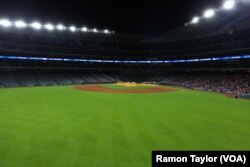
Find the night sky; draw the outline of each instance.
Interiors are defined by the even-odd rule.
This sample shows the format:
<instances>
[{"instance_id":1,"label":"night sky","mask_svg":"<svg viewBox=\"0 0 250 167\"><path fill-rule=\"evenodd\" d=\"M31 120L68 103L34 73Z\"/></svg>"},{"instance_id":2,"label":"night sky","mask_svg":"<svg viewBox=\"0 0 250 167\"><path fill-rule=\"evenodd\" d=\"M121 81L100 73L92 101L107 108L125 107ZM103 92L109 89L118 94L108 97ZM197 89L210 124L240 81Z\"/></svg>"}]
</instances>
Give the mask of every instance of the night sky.
<instances>
[{"instance_id":1,"label":"night sky","mask_svg":"<svg viewBox=\"0 0 250 167\"><path fill-rule=\"evenodd\" d=\"M30 21L38 20L44 23L50 22L55 24L62 23L67 26L71 25L80 26L86 26L90 28L97 28L102 29L106 28L122 33L153 35L159 35L167 31L183 25L187 21L191 20L193 16L202 14L205 9L213 7L217 8L222 4L223 0L160 0L145 1L140 0L128 1L123 0L121 1L100 0L98 1L94 0L62 1L64 0L59 1L51 0L52 1L38 0L29 1L19 0L12 1L10 0L0 0L0 18L18 19L22 19Z\"/></svg>"}]
</instances>

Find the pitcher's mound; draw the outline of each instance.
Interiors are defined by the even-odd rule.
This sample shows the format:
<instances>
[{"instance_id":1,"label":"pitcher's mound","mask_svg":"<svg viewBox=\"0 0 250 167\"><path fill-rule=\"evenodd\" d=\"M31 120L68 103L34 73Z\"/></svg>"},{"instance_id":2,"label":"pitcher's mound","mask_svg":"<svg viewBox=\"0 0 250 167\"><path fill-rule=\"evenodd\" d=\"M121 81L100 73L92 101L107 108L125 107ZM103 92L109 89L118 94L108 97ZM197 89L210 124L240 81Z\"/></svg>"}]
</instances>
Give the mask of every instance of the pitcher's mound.
<instances>
[{"instance_id":1,"label":"pitcher's mound","mask_svg":"<svg viewBox=\"0 0 250 167\"><path fill-rule=\"evenodd\" d=\"M142 89L113 89L100 85L81 85L73 87L78 90L85 91L97 92L112 93L152 93L169 92L173 92L177 90L173 88L162 87L158 86L160 87L141 88Z\"/></svg>"}]
</instances>

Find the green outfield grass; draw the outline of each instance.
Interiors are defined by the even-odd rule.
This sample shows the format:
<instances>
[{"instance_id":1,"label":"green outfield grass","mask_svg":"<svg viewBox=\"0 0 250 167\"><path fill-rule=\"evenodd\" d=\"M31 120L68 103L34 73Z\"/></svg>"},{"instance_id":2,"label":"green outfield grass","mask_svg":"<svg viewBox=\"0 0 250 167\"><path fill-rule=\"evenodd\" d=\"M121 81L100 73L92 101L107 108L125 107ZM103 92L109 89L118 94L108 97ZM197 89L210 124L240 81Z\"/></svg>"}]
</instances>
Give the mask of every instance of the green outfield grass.
<instances>
[{"instance_id":1,"label":"green outfield grass","mask_svg":"<svg viewBox=\"0 0 250 167\"><path fill-rule=\"evenodd\" d=\"M0 89L0 167L151 167L151 150L250 150L250 101L227 98L218 94L181 89L175 92L169 93L135 94L115 94L78 91L69 86L56 87L16 88L10 89Z\"/></svg>"}]
</instances>

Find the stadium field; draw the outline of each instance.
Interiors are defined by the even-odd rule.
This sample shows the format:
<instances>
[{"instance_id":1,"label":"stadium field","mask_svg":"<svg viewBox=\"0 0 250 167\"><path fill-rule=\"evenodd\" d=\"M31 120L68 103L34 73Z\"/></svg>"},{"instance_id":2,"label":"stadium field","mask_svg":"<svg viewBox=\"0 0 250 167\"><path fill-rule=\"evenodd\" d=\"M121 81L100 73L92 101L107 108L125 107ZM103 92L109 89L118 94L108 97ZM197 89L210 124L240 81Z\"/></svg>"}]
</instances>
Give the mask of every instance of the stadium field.
<instances>
[{"instance_id":1,"label":"stadium field","mask_svg":"<svg viewBox=\"0 0 250 167\"><path fill-rule=\"evenodd\" d=\"M138 94L104 93L81 91L75 89L71 86L61 86L56 87L45 87L23 88L0 89L0 167L26 167L30 166L43 167L125 167L151 167L151 150L250 150L250 102L246 100L237 100L214 93L202 92L182 89L172 92ZM112 84L107 86L112 89ZM115 85L114 90L119 88Z\"/></svg>"}]
</instances>

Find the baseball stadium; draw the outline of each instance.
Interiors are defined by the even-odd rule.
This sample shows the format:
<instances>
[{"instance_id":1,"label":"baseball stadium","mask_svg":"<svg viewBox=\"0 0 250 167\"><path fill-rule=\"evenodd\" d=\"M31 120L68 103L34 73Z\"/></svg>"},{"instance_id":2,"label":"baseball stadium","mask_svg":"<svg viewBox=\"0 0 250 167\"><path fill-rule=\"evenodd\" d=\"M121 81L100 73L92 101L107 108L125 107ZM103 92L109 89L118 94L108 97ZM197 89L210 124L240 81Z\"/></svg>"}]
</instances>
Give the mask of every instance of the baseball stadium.
<instances>
[{"instance_id":1,"label":"baseball stadium","mask_svg":"<svg viewBox=\"0 0 250 167\"><path fill-rule=\"evenodd\" d=\"M250 20L250 4L244 0L227 0L221 7L210 9L181 26L168 31L158 36L137 35L105 29L93 29L85 27L69 26L11 19L0 18L0 167L142 167L151 167L151 151L156 150L234 150L250 150Z\"/></svg>"}]
</instances>

